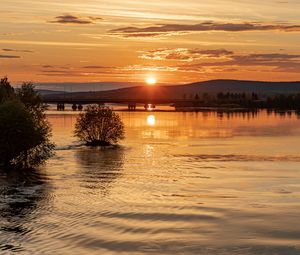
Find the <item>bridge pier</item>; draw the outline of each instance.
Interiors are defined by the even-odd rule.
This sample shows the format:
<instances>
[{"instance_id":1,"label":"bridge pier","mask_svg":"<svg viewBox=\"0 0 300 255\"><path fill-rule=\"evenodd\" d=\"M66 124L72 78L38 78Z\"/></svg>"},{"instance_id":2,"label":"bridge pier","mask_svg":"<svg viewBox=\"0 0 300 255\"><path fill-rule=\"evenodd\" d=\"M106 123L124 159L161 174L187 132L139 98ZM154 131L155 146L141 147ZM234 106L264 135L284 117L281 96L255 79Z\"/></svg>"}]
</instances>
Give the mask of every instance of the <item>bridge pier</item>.
<instances>
[{"instance_id":1,"label":"bridge pier","mask_svg":"<svg viewBox=\"0 0 300 255\"><path fill-rule=\"evenodd\" d=\"M99 98L100 99L94 98L89 99L81 98L76 99L70 98L49 98L45 97L44 100L45 103L53 105L57 105L57 111L64 111L68 106L68 111L70 108L74 111L81 111L85 109L85 105L96 104L103 106L106 104L116 104L120 105L127 106L129 111L134 111L140 108L136 107L144 107L145 110L155 110L157 105L166 105L179 106L184 105L188 102L191 106L193 101L188 101L165 99L148 99L150 98L142 99L127 98L123 99Z\"/></svg>"},{"instance_id":2,"label":"bridge pier","mask_svg":"<svg viewBox=\"0 0 300 255\"><path fill-rule=\"evenodd\" d=\"M64 111L65 107L64 103L57 103L57 111Z\"/></svg>"},{"instance_id":3,"label":"bridge pier","mask_svg":"<svg viewBox=\"0 0 300 255\"><path fill-rule=\"evenodd\" d=\"M147 111L148 110L154 110L156 106L154 104L148 103L144 105L144 109Z\"/></svg>"},{"instance_id":4,"label":"bridge pier","mask_svg":"<svg viewBox=\"0 0 300 255\"><path fill-rule=\"evenodd\" d=\"M75 111L77 110L77 105L75 104L72 105L72 110Z\"/></svg>"},{"instance_id":5,"label":"bridge pier","mask_svg":"<svg viewBox=\"0 0 300 255\"><path fill-rule=\"evenodd\" d=\"M136 104L134 103L129 103L128 106L128 110L131 111L135 111L136 109Z\"/></svg>"}]
</instances>

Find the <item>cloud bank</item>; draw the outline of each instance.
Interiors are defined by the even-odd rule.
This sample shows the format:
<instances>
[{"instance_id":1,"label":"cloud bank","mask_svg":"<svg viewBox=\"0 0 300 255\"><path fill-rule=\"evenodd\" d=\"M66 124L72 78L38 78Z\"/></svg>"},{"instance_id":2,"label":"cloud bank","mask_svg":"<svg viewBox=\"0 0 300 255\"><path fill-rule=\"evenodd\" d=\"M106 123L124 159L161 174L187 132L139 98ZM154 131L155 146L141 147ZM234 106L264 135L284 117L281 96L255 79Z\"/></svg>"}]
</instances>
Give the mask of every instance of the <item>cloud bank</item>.
<instances>
[{"instance_id":1,"label":"cloud bank","mask_svg":"<svg viewBox=\"0 0 300 255\"><path fill-rule=\"evenodd\" d=\"M126 27L110 30L108 34L126 38L135 37L150 37L169 36L171 35L182 34L200 32L216 31L231 32L261 31L273 31L296 32L300 32L300 25L294 24L290 25L286 24L268 24L256 22L232 23L205 22L204 22L196 24L189 25L183 24L162 24L154 26L145 27L141 28L137 27Z\"/></svg>"}]
</instances>

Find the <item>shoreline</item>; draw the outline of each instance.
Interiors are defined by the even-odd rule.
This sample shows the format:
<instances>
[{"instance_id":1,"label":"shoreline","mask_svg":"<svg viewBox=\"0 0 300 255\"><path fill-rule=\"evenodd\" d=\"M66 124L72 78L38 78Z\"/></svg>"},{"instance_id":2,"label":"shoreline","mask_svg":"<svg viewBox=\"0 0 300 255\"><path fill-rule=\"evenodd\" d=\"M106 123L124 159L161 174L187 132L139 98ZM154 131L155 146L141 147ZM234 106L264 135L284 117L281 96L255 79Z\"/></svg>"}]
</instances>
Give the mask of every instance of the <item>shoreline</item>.
<instances>
[{"instance_id":1,"label":"shoreline","mask_svg":"<svg viewBox=\"0 0 300 255\"><path fill-rule=\"evenodd\" d=\"M298 113L299 111L300 110L290 109L272 109L260 108L256 109L246 108L229 108L207 107L202 107L200 108L196 108L176 109L157 109L151 110L137 109L133 111L126 108L122 109L113 109L114 112L126 112L130 113L139 112L149 113L162 112L183 113L189 112L192 113L203 112L230 113L249 113L265 111L269 112L282 113ZM70 109L71 110L58 111L55 109L49 109L51 110L47 110L47 114L76 114L76 115L81 113L85 111L84 110L80 111L74 111Z\"/></svg>"}]
</instances>

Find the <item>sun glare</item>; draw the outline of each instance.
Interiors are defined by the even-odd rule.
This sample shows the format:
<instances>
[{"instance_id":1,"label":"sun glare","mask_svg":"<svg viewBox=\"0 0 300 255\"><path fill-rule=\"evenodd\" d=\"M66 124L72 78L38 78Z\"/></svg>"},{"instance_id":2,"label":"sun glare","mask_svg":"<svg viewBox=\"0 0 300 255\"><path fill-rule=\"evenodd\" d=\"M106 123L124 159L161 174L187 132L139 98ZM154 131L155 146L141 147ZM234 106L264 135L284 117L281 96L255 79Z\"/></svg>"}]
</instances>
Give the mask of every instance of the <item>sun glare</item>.
<instances>
[{"instance_id":1,"label":"sun glare","mask_svg":"<svg viewBox=\"0 0 300 255\"><path fill-rule=\"evenodd\" d=\"M154 115L148 115L147 118L147 125L150 126L155 126L156 120Z\"/></svg>"},{"instance_id":2,"label":"sun glare","mask_svg":"<svg viewBox=\"0 0 300 255\"><path fill-rule=\"evenodd\" d=\"M146 83L149 85L155 85L157 81L155 77L147 77L146 79Z\"/></svg>"}]
</instances>

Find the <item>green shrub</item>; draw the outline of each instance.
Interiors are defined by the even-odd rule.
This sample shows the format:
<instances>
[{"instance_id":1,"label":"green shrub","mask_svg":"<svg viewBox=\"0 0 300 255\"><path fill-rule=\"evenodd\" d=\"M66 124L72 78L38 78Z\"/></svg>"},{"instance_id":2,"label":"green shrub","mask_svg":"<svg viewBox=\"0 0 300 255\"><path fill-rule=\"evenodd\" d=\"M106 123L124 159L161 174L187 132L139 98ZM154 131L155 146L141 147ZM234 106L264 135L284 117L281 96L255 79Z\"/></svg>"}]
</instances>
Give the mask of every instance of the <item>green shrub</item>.
<instances>
[{"instance_id":1,"label":"green shrub","mask_svg":"<svg viewBox=\"0 0 300 255\"><path fill-rule=\"evenodd\" d=\"M117 113L113 112L109 107L94 105L90 105L92 106L88 106L85 112L80 114L77 120L75 127L75 136L88 145L93 146L105 146L113 144L116 144L119 140L124 139L124 125L120 117Z\"/></svg>"}]
</instances>

